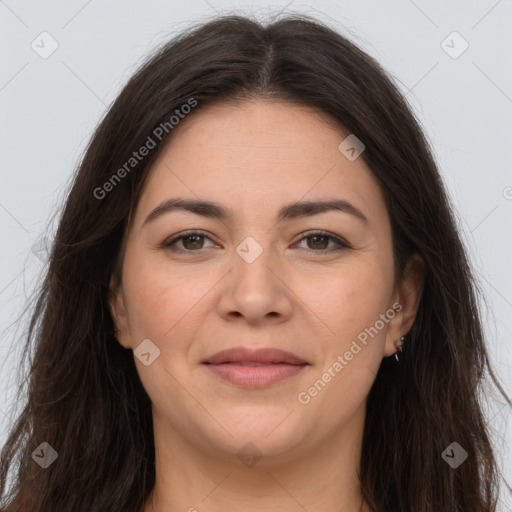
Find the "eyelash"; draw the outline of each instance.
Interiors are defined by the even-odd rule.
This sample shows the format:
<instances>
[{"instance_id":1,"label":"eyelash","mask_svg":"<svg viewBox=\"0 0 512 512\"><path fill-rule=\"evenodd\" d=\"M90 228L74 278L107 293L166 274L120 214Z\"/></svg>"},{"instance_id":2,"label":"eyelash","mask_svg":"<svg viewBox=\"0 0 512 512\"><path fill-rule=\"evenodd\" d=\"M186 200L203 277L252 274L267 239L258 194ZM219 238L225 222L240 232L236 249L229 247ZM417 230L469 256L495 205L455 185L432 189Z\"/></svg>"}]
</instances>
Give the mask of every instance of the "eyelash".
<instances>
[{"instance_id":1,"label":"eyelash","mask_svg":"<svg viewBox=\"0 0 512 512\"><path fill-rule=\"evenodd\" d=\"M334 249L323 249L319 250L309 249L303 249L310 253L321 253L337 252L346 249L351 249L352 247L349 243L339 237L336 236L324 231L313 231L311 232L307 232L301 233L302 238L298 241L301 242L306 239L318 236L332 240L338 247ZM199 231L187 231L177 235L166 241L162 244L162 248L173 250L171 251L182 253L200 253L204 248L196 250L178 249L174 244L178 241L193 235L201 236L210 239L210 237L203 232Z\"/></svg>"}]
</instances>

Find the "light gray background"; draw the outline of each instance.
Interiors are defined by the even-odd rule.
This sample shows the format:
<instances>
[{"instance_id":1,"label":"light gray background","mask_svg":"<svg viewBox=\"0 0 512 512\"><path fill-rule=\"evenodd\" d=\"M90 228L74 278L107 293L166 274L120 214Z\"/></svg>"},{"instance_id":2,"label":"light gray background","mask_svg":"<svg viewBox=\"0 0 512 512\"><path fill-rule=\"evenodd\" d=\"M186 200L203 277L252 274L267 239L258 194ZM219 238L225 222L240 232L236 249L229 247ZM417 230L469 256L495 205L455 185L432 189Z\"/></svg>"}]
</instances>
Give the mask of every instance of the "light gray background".
<instances>
[{"instance_id":1,"label":"light gray background","mask_svg":"<svg viewBox=\"0 0 512 512\"><path fill-rule=\"evenodd\" d=\"M15 324L26 303L44 263L44 236L50 238L57 222L46 232L49 219L59 209L72 173L93 130L105 110L148 51L196 21L206 20L217 13L252 13L259 18L281 11L312 14L352 39L390 71L420 119L432 143L442 173L456 207L466 243L487 299L484 315L492 360L508 392L512 394L512 279L511 260L512 174L512 143L510 130L512 114L512 0L452 1L398 0L381 2L320 0L311 5L295 2L266 3L258 1L247 4L219 0L163 1L80 0L38 3L18 0L0 1L0 130L1 147L0 160L0 223L2 247L0 255L0 370L0 433L2 442L18 406L12 399L19 362L19 341L26 329L26 322ZM502 402L488 404L488 420L494 430L498 456L505 478L512 484L512 445L511 412ZM58 42L58 49L45 60L31 48L32 43L42 46L40 33L46 31ZM512 510L511 497L503 492L502 510ZM458 56L464 42L451 32L457 31L470 47Z\"/></svg>"}]
</instances>

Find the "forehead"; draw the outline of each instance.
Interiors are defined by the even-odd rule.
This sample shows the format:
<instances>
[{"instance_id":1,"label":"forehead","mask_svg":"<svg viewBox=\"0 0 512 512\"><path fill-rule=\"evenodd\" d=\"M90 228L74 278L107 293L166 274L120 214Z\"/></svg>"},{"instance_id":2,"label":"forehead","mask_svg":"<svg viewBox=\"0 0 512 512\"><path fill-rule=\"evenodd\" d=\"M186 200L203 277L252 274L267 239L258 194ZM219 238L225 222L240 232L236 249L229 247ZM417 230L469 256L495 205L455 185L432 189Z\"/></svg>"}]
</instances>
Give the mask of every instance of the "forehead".
<instances>
[{"instance_id":1,"label":"forehead","mask_svg":"<svg viewBox=\"0 0 512 512\"><path fill-rule=\"evenodd\" d=\"M139 216L170 196L210 199L227 204L233 209L248 215L252 209L264 204L277 210L281 204L296 201L338 197L355 202L366 216L375 220L387 217L384 199L374 176L361 157L351 161L339 150L339 145L349 134L330 117L311 108L281 101L251 100L238 103L226 103L200 108L184 119L174 128L170 139L153 165L138 207Z\"/></svg>"}]
</instances>

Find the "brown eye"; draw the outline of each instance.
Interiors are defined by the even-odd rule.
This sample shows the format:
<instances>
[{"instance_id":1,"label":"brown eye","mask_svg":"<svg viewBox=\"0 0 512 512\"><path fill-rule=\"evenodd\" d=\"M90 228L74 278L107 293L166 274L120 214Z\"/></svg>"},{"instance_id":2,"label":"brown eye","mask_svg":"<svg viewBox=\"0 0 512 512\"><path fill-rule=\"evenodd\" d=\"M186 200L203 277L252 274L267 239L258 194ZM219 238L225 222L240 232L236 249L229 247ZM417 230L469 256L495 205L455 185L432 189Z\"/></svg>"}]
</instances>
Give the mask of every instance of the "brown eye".
<instances>
[{"instance_id":1,"label":"brown eye","mask_svg":"<svg viewBox=\"0 0 512 512\"><path fill-rule=\"evenodd\" d=\"M311 245L307 246L314 249L326 249L329 243L328 237L324 236L316 235L308 237L307 236L307 240L311 240L313 241Z\"/></svg>"},{"instance_id":2,"label":"brown eye","mask_svg":"<svg viewBox=\"0 0 512 512\"><path fill-rule=\"evenodd\" d=\"M182 241L183 245L186 249L198 249L202 248L202 242L201 244L202 235L187 235L189 236L182 237L183 243Z\"/></svg>"},{"instance_id":3,"label":"brown eye","mask_svg":"<svg viewBox=\"0 0 512 512\"><path fill-rule=\"evenodd\" d=\"M200 232L190 232L186 233L182 233L178 235L173 237L165 242L162 246L177 252L197 252L205 248L204 243L205 239L210 240L208 236Z\"/></svg>"},{"instance_id":4,"label":"brown eye","mask_svg":"<svg viewBox=\"0 0 512 512\"><path fill-rule=\"evenodd\" d=\"M344 249L351 248L350 244L338 237L326 232L320 231L318 232L306 233L302 233L303 238L299 241L301 242L307 239L307 246L305 249L311 252L315 252L319 253L326 252L339 251ZM330 242L334 242L334 247L328 248Z\"/></svg>"}]
</instances>

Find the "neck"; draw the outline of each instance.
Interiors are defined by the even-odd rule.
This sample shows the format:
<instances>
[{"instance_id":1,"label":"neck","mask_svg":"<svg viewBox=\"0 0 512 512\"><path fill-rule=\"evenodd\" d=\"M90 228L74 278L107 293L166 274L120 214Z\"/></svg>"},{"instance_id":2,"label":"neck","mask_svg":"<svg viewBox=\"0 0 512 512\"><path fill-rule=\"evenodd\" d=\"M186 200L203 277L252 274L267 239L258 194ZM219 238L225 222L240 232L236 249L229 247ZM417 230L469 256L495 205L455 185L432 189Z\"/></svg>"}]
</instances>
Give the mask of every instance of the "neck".
<instances>
[{"instance_id":1,"label":"neck","mask_svg":"<svg viewBox=\"0 0 512 512\"><path fill-rule=\"evenodd\" d=\"M343 428L305 446L293 446L287 450L266 450L272 455L264 455L254 463L255 459L246 459L245 465L237 456L237 449L228 453L204 447L172 430L154 412L156 479L150 502L145 512L172 512L176 511L199 512L224 512L228 503L230 510L248 512L268 512L278 510L285 512L295 512L299 510L318 512L327 510L345 512L370 512L362 497L358 477L365 409L361 407ZM269 447L263 440L259 446Z\"/></svg>"}]
</instances>

